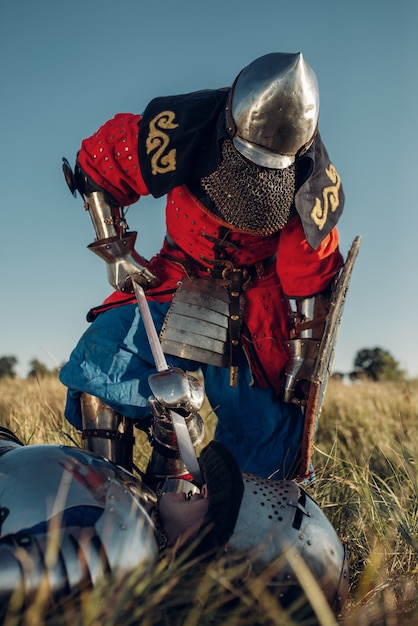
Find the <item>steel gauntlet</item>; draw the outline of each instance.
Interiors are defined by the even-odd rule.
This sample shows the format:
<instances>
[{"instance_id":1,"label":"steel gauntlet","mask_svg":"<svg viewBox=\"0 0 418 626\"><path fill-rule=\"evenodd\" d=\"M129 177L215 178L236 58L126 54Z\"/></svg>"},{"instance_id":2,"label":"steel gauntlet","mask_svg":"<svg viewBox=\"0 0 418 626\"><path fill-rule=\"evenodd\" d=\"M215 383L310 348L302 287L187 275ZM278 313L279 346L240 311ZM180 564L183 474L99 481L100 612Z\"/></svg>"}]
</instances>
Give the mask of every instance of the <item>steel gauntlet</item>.
<instances>
[{"instance_id":1,"label":"steel gauntlet","mask_svg":"<svg viewBox=\"0 0 418 626\"><path fill-rule=\"evenodd\" d=\"M144 289L158 285L159 281L156 277L145 265L145 261L138 255L134 249L137 233L135 232L127 232L121 237L114 237L103 239L98 239L87 247L105 261L107 265L108 281L116 290L123 292L133 292L132 281L139 283Z\"/></svg>"},{"instance_id":2,"label":"steel gauntlet","mask_svg":"<svg viewBox=\"0 0 418 626\"><path fill-rule=\"evenodd\" d=\"M294 315L294 325L290 338L285 344L288 355L288 361L285 371L285 380L283 392L283 398L285 402L303 405L307 403L312 375L319 353L319 349L324 330L329 307L330 292L328 291L311 297L296 300L296 311Z\"/></svg>"},{"instance_id":3,"label":"steel gauntlet","mask_svg":"<svg viewBox=\"0 0 418 626\"><path fill-rule=\"evenodd\" d=\"M148 381L153 394L148 400L148 404L152 418L152 430L151 443L153 450L147 469L146 483L152 486L154 482L164 478L180 478L189 474L180 454L178 442L170 415L170 410L174 410L184 416L186 426L194 449L204 440L204 423L199 412L203 405L205 396L203 386L200 381L178 368L171 368L150 375Z\"/></svg>"},{"instance_id":4,"label":"steel gauntlet","mask_svg":"<svg viewBox=\"0 0 418 626\"><path fill-rule=\"evenodd\" d=\"M149 376L148 381L154 397L159 404L165 409L183 410L188 413L196 413L202 408L205 396L203 386L198 379L188 374L179 368L171 367L166 370L154 373Z\"/></svg>"}]
</instances>

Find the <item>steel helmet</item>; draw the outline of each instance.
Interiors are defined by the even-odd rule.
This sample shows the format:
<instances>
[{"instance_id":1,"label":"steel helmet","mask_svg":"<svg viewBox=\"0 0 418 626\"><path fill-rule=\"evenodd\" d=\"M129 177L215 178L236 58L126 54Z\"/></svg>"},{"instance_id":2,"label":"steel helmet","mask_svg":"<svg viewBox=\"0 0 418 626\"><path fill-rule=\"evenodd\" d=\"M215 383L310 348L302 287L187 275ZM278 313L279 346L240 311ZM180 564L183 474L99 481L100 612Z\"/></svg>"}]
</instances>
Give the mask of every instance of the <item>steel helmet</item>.
<instances>
[{"instance_id":1,"label":"steel helmet","mask_svg":"<svg viewBox=\"0 0 418 626\"><path fill-rule=\"evenodd\" d=\"M348 596L348 563L346 551L331 523L319 507L304 489L294 481L269 480L243 473L244 492L237 521L233 533L228 542L227 550L248 555L253 569L260 572L267 564L276 563L272 585L284 605L290 604L302 591L298 576L297 562L300 558L313 575L329 604L335 612L339 612Z\"/></svg>"},{"instance_id":2,"label":"steel helmet","mask_svg":"<svg viewBox=\"0 0 418 626\"><path fill-rule=\"evenodd\" d=\"M241 71L232 87L226 113L228 131L235 147L244 157L256 164L266 168L281 169L289 167L294 161L297 155L302 153L312 142L316 134L319 114L319 93L317 80L314 72L301 53L271 53L257 59Z\"/></svg>"},{"instance_id":3,"label":"steel helmet","mask_svg":"<svg viewBox=\"0 0 418 626\"><path fill-rule=\"evenodd\" d=\"M283 605L287 606L303 593L295 561L302 561L314 577L330 606L337 614L348 596L348 563L346 551L330 521L306 491L296 481L271 480L257 477L252 474L241 472L234 458L221 442L212 441L202 451L199 459L203 477L208 489L209 506L205 522L212 530L203 540L207 547L222 547L232 556L244 557L251 570L257 573L271 565L272 576L271 587Z\"/></svg>"}]
</instances>

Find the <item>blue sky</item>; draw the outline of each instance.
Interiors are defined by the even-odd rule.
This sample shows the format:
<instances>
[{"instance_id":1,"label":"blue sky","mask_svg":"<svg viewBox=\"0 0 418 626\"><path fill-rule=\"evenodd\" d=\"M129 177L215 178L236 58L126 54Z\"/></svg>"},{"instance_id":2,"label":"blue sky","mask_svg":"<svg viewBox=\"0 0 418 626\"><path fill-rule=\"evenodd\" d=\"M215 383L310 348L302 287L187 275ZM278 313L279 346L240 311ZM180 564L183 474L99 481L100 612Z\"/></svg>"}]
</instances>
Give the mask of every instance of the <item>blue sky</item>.
<instances>
[{"instance_id":1,"label":"blue sky","mask_svg":"<svg viewBox=\"0 0 418 626\"><path fill-rule=\"evenodd\" d=\"M321 95L320 132L344 183L346 208L340 222L341 248L345 256L355 235L362 235L361 249L352 278L334 360L334 370L350 372L355 354L361 348L379 346L389 351L412 376L418 376L418 289L416 280L418 219L416 185L418 25L418 4L409 0L298 1L280 0L213 0L205 3L197 0L117 0L37 0L2 0L0 6L1 117L0 185L2 209L0 248L3 281L0 314L0 355L15 355L19 362L18 372L25 376L30 359L37 358L51 368L65 361L87 324L84 316L90 307L101 302L110 292L104 263L85 248L93 239L93 227L80 202L70 195L61 173L61 160L64 155L73 163L82 139L119 111L141 112L152 97L230 85L240 69L259 56L273 51L302 52L317 74ZM164 232L164 201L146 198L128 210L129 228L139 231L137 250L148 257L159 250Z\"/></svg>"}]
</instances>

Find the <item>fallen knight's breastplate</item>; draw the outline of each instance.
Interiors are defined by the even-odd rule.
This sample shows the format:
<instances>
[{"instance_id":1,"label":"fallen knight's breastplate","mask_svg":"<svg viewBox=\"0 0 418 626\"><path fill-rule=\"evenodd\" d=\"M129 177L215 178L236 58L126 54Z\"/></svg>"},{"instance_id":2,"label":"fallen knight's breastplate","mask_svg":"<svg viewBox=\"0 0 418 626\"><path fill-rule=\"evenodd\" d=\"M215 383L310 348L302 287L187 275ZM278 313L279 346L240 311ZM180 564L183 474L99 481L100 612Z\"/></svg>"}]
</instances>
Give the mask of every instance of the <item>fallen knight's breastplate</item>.
<instances>
[{"instance_id":1,"label":"fallen knight's breastplate","mask_svg":"<svg viewBox=\"0 0 418 626\"><path fill-rule=\"evenodd\" d=\"M0 428L0 606L5 607L16 589L22 591L24 604L36 595L42 580L47 580L52 600L56 601L80 590L85 585L95 584L105 573L128 572L143 564L145 570L158 559L158 549L154 523L150 515L155 501L154 494L122 468L91 453L79 449L56 445L22 445L15 439L8 439L7 429Z\"/></svg>"}]
</instances>

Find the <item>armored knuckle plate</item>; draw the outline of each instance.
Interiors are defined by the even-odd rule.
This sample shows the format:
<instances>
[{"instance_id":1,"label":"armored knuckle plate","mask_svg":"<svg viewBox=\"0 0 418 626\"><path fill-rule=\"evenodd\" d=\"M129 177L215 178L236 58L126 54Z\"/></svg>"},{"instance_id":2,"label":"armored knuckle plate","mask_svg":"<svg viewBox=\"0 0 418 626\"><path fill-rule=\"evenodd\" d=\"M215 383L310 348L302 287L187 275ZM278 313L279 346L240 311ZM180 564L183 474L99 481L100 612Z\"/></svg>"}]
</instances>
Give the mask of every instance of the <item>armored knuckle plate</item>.
<instances>
[{"instance_id":1,"label":"armored knuckle plate","mask_svg":"<svg viewBox=\"0 0 418 626\"><path fill-rule=\"evenodd\" d=\"M191 412L196 412L200 410L204 401L204 392L203 387L197 379L187 374L179 368L170 368L164 371L149 375L148 381L152 392L157 401L164 407L171 408L181 408Z\"/></svg>"}]
</instances>

